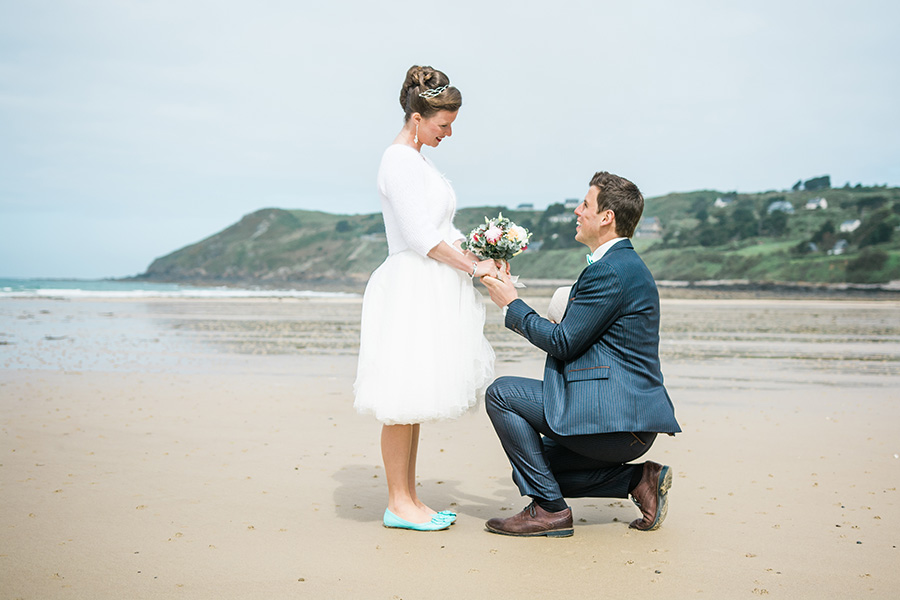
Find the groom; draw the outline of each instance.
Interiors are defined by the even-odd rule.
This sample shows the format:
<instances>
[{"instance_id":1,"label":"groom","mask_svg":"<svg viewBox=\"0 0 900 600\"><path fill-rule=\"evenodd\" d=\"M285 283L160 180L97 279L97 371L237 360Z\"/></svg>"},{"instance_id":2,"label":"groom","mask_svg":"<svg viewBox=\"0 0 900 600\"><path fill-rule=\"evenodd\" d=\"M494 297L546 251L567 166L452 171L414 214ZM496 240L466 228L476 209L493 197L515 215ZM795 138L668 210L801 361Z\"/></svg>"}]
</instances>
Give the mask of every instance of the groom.
<instances>
[{"instance_id":1,"label":"groom","mask_svg":"<svg viewBox=\"0 0 900 600\"><path fill-rule=\"evenodd\" d=\"M575 239L589 247L588 264L572 288L564 315L558 325L542 317L521 300L507 273L482 279L496 305L506 308L505 325L547 353L543 381L518 377L500 377L487 389L486 409L513 468L513 479L522 494L531 497L531 504L513 518L492 518L485 524L489 532L514 536L572 536L574 519L565 497L631 497L642 513L629 527L644 531L657 529L667 514L667 494L672 478L670 467L651 462L628 464L648 451L658 433L673 434L681 431L663 381L658 354L660 309L657 288L649 271L629 242L643 211L643 196L632 182L604 171L594 174L584 201L574 211L577 217Z\"/></svg>"}]
</instances>

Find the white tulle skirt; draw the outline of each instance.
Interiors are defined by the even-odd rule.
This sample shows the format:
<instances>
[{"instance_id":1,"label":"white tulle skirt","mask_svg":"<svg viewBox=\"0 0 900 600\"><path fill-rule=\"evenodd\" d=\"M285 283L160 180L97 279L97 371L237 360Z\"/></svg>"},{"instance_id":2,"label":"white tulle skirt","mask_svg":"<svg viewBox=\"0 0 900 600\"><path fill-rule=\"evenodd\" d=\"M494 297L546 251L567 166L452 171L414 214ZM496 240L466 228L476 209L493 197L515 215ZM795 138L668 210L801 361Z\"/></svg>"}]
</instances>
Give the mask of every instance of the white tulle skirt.
<instances>
[{"instance_id":1,"label":"white tulle skirt","mask_svg":"<svg viewBox=\"0 0 900 600\"><path fill-rule=\"evenodd\" d=\"M493 376L494 351L483 334L485 310L481 295L474 289L472 281L459 270L411 251L390 255L372 275L367 285L363 301L357 378L354 386L356 411L372 415L385 424L408 424L456 418L477 405Z\"/></svg>"}]
</instances>

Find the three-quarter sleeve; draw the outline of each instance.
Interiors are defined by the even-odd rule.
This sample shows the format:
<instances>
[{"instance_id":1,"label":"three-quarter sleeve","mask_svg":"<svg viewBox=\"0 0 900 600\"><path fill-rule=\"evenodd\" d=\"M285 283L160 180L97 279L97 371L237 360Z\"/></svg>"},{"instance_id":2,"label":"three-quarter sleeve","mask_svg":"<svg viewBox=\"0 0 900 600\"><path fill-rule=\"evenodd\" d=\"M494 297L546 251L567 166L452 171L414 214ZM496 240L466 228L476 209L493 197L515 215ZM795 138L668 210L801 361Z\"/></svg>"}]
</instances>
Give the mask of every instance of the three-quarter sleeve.
<instances>
[{"instance_id":1,"label":"three-quarter sleeve","mask_svg":"<svg viewBox=\"0 0 900 600\"><path fill-rule=\"evenodd\" d=\"M383 156L379 179L383 198L389 205L393 217L404 240L412 250L423 256L444 240L439 228L441 215L435 213L434 203L429 203L426 194L426 171L429 167L418 154L399 147L396 149L392 148Z\"/></svg>"}]
</instances>

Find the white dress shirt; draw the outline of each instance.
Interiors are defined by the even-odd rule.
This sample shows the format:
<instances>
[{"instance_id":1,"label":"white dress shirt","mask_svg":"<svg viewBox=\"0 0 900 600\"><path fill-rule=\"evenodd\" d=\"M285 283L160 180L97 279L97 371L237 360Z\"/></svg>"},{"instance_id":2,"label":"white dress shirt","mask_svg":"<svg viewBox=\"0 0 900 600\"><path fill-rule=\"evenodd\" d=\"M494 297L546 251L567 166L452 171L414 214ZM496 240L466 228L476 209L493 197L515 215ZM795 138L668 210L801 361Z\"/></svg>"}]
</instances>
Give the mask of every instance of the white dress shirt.
<instances>
[{"instance_id":1,"label":"white dress shirt","mask_svg":"<svg viewBox=\"0 0 900 600\"><path fill-rule=\"evenodd\" d=\"M601 259L610 248L618 242L622 240L629 239L625 237L618 237L604 243L593 252L592 257L592 262L595 262Z\"/></svg>"}]
</instances>

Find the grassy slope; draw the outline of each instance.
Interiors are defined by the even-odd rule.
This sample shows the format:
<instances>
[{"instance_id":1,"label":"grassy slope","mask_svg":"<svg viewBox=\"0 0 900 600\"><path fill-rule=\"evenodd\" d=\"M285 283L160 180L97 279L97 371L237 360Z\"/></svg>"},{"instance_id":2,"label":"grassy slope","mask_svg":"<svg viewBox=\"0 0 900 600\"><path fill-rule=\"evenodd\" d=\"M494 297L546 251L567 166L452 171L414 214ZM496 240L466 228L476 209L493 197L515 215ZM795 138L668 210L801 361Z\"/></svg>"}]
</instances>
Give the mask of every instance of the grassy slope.
<instances>
[{"instance_id":1,"label":"grassy slope","mask_svg":"<svg viewBox=\"0 0 900 600\"><path fill-rule=\"evenodd\" d=\"M747 279L754 281L846 282L856 279L871 282L882 282L900 279L900 236L895 232L893 241L870 247L887 254L888 260L884 267L866 272L864 278L853 263L862 253L855 245L857 233L849 234L835 233L835 239L845 238L852 243L846 254L831 257L822 248L819 252L802 255L793 252L794 248L810 239L829 220L837 230L843 221L859 218L864 223L887 212L893 216L900 200L900 189L846 189L842 188L812 192L775 192L741 195L731 207L719 209L710 206L718 194L711 192L676 194L648 200L644 215L660 217L666 228L666 238L673 234L678 241L673 243L656 242L641 253L657 279L699 280L704 279ZM763 215L770 201L783 196L794 206L795 212L788 218L786 230L780 235L764 235L711 247L700 246L697 231L699 224L694 208L700 200L708 204L709 222L726 224L739 204L752 208L757 217ZM860 200L877 196L887 200L881 213L871 209L859 209ZM829 205L827 209L810 211L803 208L808 200L815 197L825 197Z\"/></svg>"},{"instance_id":2,"label":"grassy slope","mask_svg":"<svg viewBox=\"0 0 900 600\"><path fill-rule=\"evenodd\" d=\"M872 247L888 256L884 266L864 272L853 263L861 254L852 236L837 233L836 237L850 237L851 246L845 255L829 257L824 251L800 256L793 250L802 242L807 241L829 220L836 228L845 220L860 218L864 223L875 214L871 209L860 210L859 200L876 196L887 199L880 215L900 221L894 211L900 204L900 189L836 189L812 192L741 194L730 208L716 209L712 204L721 193L706 190L647 199L644 215L658 217L664 226L664 240L633 239L636 247L658 280L748 279L752 281L806 281L810 282L885 281L900 279L900 233L895 232L892 241ZM381 214L342 215L300 210L263 209L248 215L234 225L206 239L154 261L144 276L148 279L275 283L316 280L365 280L387 254ZM769 202L782 195L796 208L780 235L763 235L741 240L729 239L716 247L701 246L702 227L728 227L738 206L751 209L756 218L764 216ZM584 266L585 247L575 246L524 253L514 259L513 269L526 278L574 279ZM464 232L500 212L535 232L534 240L557 233L561 242L571 244L575 223L550 225L542 211L519 211L501 207L462 208L456 216L455 225ZM827 210L808 211L802 208L809 198L822 196L830 202ZM706 225L699 219L706 216Z\"/></svg>"},{"instance_id":3,"label":"grassy slope","mask_svg":"<svg viewBox=\"0 0 900 600\"><path fill-rule=\"evenodd\" d=\"M282 282L313 279L341 279L367 276L386 255L386 241L360 241L368 231L381 229L381 215L342 216L319 212L298 210L264 209L248 215L234 225L213 236L154 261L144 276L152 279L230 281Z\"/></svg>"}]
</instances>

